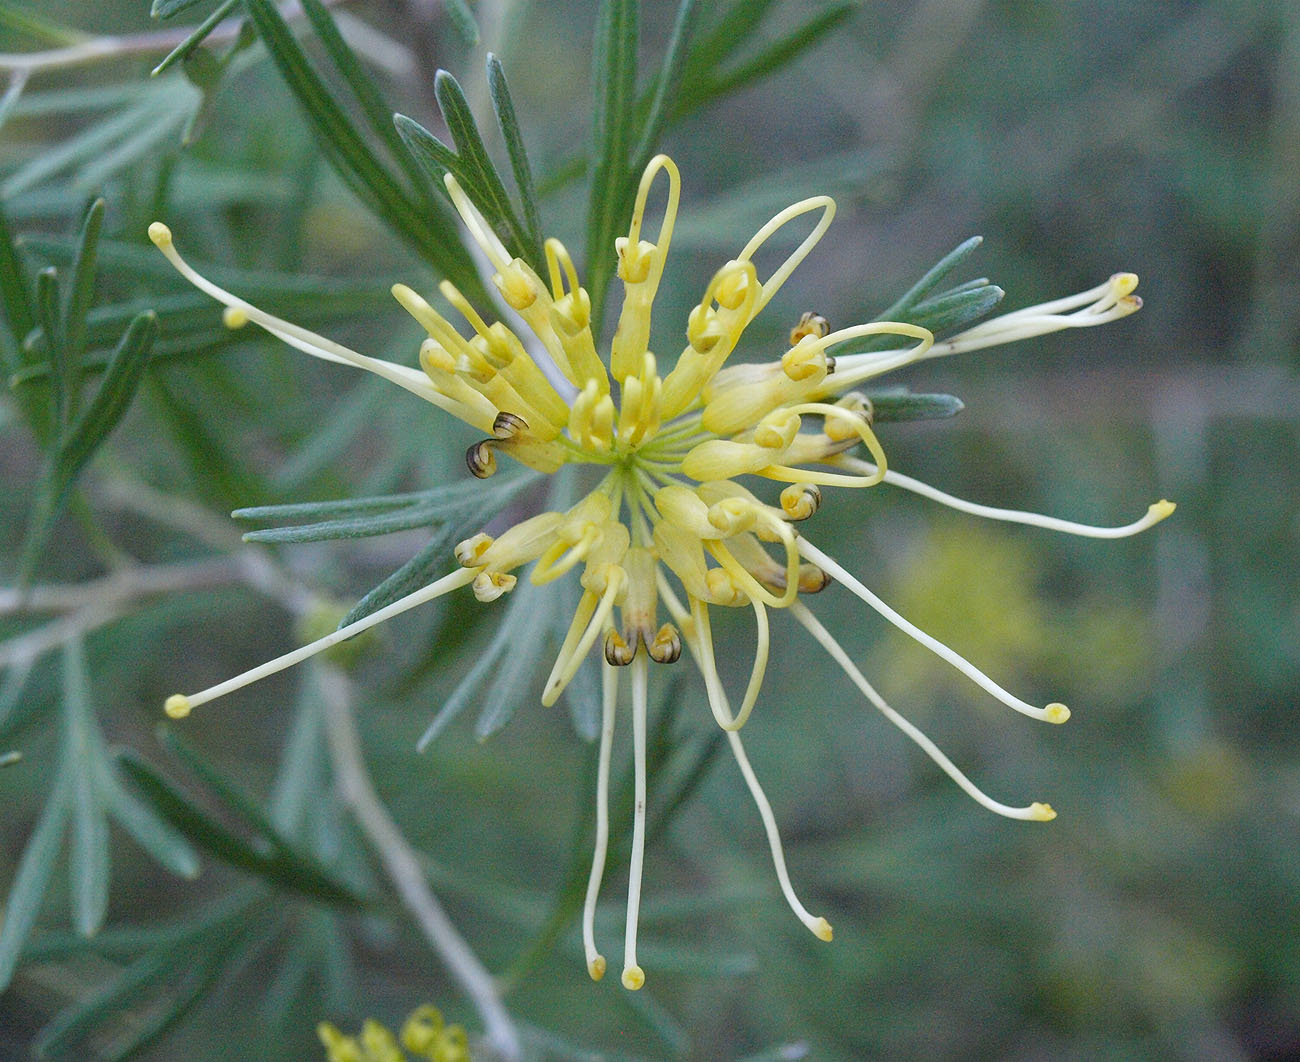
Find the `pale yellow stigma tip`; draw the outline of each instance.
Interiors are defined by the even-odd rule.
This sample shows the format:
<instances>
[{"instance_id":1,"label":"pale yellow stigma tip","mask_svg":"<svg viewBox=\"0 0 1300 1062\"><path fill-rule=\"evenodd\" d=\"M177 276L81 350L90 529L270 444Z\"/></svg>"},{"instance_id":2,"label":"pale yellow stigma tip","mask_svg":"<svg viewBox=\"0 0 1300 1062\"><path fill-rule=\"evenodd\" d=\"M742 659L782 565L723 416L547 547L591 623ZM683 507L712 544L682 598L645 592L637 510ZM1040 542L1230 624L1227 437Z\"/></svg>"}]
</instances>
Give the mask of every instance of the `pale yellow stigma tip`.
<instances>
[{"instance_id":1,"label":"pale yellow stigma tip","mask_svg":"<svg viewBox=\"0 0 1300 1062\"><path fill-rule=\"evenodd\" d=\"M625 969L622 974L621 980L624 988L633 991L641 989L645 982L645 974L641 967L636 964Z\"/></svg>"},{"instance_id":2,"label":"pale yellow stigma tip","mask_svg":"<svg viewBox=\"0 0 1300 1062\"><path fill-rule=\"evenodd\" d=\"M1047 704L1044 710L1044 717L1046 721L1056 724L1060 724L1065 722L1070 718L1071 713L1067 706L1058 702Z\"/></svg>"},{"instance_id":3,"label":"pale yellow stigma tip","mask_svg":"<svg viewBox=\"0 0 1300 1062\"><path fill-rule=\"evenodd\" d=\"M1045 803L1035 802L1030 807L1032 821L1050 821L1056 818L1056 812L1050 805Z\"/></svg>"},{"instance_id":4,"label":"pale yellow stigma tip","mask_svg":"<svg viewBox=\"0 0 1300 1062\"><path fill-rule=\"evenodd\" d=\"M832 927L824 917L819 917L815 922L811 928L812 932L821 940L828 942L832 941L833 937Z\"/></svg>"},{"instance_id":5,"label":"pale yellow stigma tip","mask_svg":"<svg viewBox=\"0 0 1300 1062\"><path fill-rule=\"evenodd\" d=\"M182 719L188 716L191 710L191 704L189 698L182 694L176 694L167 698L164 705L165 713L172 719Z\"/></svg>"},{"instance_id":6,"label":"pale yellow stigma tip","mask_svg":"<svg viewBox=\"0 0 1300 1062\"><path fill-rule=\"evenodd\" d=\"M1161 520L1169 516L1176 510L1176 504L1166 499L1162 499L1150 506L1148 512L1150 516L1157 520Z\"/></svg>"},{"instance_id":7,"label":"pale yellow stigma tip","mask_svg":"<svg viewBox=\"0 0 1300 1062\"><path fill-rule=\"evenodd\" d=\"M1124 296L1129 294L1137 288L1139 282L1139 278L1137 274L1129 272L1115 274L1112 278L1112 283L1117 295Z\"/></svg>"},{"instance_id":8,"label":"pale yellow stigma tip","mask_svg":"<svg viewBox=\"0 0 1300 1062\"><path fill-rule=\"evenodd\" d=\"M607 967L605 957L597 955L588 965L588 973L593 981L598 982L602 979L606 971Z\"/></svg>"},{"instance_id":9,"label":"pale yellow stigma tip","mask_svg":"<svg viewBox=\"0 0 1300 1062\"><path fill-rule=\"evenodd\" d=\"M159 247L169 246L172 242L172 235L171 231L165 224L155 221L149 225L148 230L149 237L154 244Z\"/></svg>"},{"instance_id":10,"label":"pale yellow stigma tip","mask_svg":"<svg viewBox=\"0 0 1300 1062\"><path fill-rule=\"evenodd\" d=\"M236 307L227 307L223 312L222 316L223 324L229 329L234 330L242 328L250 322L247 314L243 309Z\"/></svg>"}]
</instances>

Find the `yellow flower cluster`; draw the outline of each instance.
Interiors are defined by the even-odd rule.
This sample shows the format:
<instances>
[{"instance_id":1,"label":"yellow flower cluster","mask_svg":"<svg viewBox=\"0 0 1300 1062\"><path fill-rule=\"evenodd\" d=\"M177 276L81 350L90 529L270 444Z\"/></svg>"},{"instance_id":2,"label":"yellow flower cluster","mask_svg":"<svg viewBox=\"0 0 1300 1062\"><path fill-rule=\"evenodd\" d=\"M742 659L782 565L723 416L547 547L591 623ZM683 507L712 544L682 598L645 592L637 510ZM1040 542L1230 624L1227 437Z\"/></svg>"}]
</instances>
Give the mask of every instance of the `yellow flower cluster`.
<instances>
[{"instance_id":1,"label":"yellow flower cluster","mask_svg":"<svg viewBox=\"0 0 1300 1062\"><path fill-rule=\"evenodd\" d=\"M446 1025L439 1009L429 1005L422 1005L410 1014L397 1037L379 1022L367 1018L358 1036L347 1036L331 1023L321 1023L316 1031L326 1051L327 1062L408 1062L408 1058L428 1062L471 1062L465 1028L458 1025Z\"/></svg>"},{"instance_id":2,"label":"yellow flower cluster","mask_svg":"<svg viewBox=\"0 0 1300 1062\"><path fill-rule=\"evenodd\" d=\"M446 187L470 235L488 261L504 321L489 323L449 281L438 290L465 323L458 327L405 284L393 287L395 298L428 333L419 350L419 369L370 358L262 311L199 276L180 256L165 225L153 224L150 237L183 275L225 305L231 327L251 321L305 353L379 374L485 433L466 453L472 475L491 476L500 453L545 474L575 463L591 467L595 484L575 505L531 515L497 533L475 535L456 546L453 572L354 624L198 694L172 696L165 707L173 717L301 660L412 607L468 584L479 601L490 602L512 591L523 568L538 585L577 571L583 593L544 688L543 703L554 703L599 640L603 648L604 704L599 757L595 851L583 921L588 970L598 979L607 965L594 940L594 915L606 857L611 750L623 668L629 676L636 794L622 980L632 990L644 984L636 944L645 834L648 665L675 663L686 647L702 677L711 712L726 736L765 826L780 887L795 914L819 939L831 940L831 926L802 905L790 881L774 816L738 735L758 701L770 649L769 610L785 612L809 632L865 696L980 804L1006 817L1044 821L1055 815L1045 803L1012 807L986 797L927 737L887 705L802 599L835 581L1012 709L1039 720L1064 723L1070 712L1059 702L1036 706L1008 692L968 661L907 621L808 539L800 526L819 509L823 488L892 485L981 516L1107 539L1138 533L1170 513L1173 504L1161 501L1131 525L1105 529L964 502L891 470L873 428L873 404L857 387L903 366L1064 329L1104 324L1136 311L1135 275L1120 273L1089 291L1001 316L941 341L914 323L879 321L834 330L818 315L804 314L780 358L757 363L727 364L744 332L822 237L833 219L835 203L825 195L805 199L778 213L714 274L686 321L685 345L665 372L651 348L651 315L670 245L681 192L678 168L658 155L642 176L627 236L615 242L623 303L607 359L598 355L590 299L560 241L545 241L546 279L508 251L451 175ZM709 614L714 607L751 609L758 638L748 681L735 707L719 676ZM783 230L807 216L814 227L768 276L761 275L754 257ZM650 192L662 183L667 191L657 234L650 240L645 223ZM844 344L879 335L898 338L890 349L835 355ZM760 496L764 480L784 485L773 500Z\"/></svg>"}]
</instances>

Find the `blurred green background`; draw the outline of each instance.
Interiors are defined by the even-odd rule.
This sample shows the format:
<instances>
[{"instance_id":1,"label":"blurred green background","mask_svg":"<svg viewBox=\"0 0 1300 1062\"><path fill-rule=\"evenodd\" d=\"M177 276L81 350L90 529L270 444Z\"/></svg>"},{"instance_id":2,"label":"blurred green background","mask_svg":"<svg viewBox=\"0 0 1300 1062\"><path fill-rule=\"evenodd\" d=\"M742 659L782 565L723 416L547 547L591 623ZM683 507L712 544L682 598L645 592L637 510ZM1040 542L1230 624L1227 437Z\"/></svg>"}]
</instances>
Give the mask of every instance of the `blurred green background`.
<instances>
[{"instance_id":1,"label":"blurred green background","mask_svg":"<svg viewBox=\"0 0 1300 1062\"><path fill-rule=\"evenodd\" d=\"M744 734L781 824L796 888L835 925L834 944L813 941L780 900L758 818L733 763L720 755L648 851L640 994L588 981L573 927L508 989L507 1005L536 1035L538 1057L684 1059L1300 1059L1300 786L1295 704L1300 693L1300 384L1295 375L1300 324L1300 6L1286 2L859 2L829 37L775 76L675 124L663 143L682 168L685 201L655 325L667 350L710 274L773 211L803 195L830 191L841 210L827 237L747 335L743 356L766 357L806 308L841 326L872 317L963 238L985 237L964 276L989 275L1013 309L1090 287L1119 269L1139 273L1145 309L1125 321L914 367L896 382L959 395L968 407L954 420L881 426L891 467L977 501L1105 524L1124 524L1161 496L1179 503L1173 518L1136 539L1104 543L980 521L887 488L829 496L809 535L905 614L1030 700L1069 703L1069 725L1043 728L1000 707L834 587L814 606L890 699L997 799L1050 801L1060 814L1050 826L1009 822L980 810L870 708L794 624L774 616L775 650L764 695ZM409 359L416 335L384 290L398 276L428 287L431 274L338 182L274 68L256 45L240 54L204 103L191 145L179 143L193 88L145 79L160 52L35 75L0 135L0 201L35 266L75 229L91 192L107 198L106 236L140 249L165 185L165 219L198 262L335 278L351 304L314 295L309 320L367 353ZM213 353L161 361L83 487L100 533L140 562L162 563L208 556L235 506L411 490L460 478L470 431L407 397L242 332ZM430 860L452 915L492 971L510 970L547 921L567 867L587 860L592 748L529 691L508 727L481 743L467 714L420 755L413 744L493 634L494 612L462 600L407 617L381 632L354 670L368 761L394 815ZM472 1027L474 1014L406 923L348 916L324 928L318 907L285 898L264 947L218 973L199 1004L139 1058L316 1058L315 1022L399 1017L425 999ZM339 6L339 20L397 108L437 131L431 71L449 67L484 114L483 48L501 54L541 183L587 148L590 14L586 3L475 4L483 41L471 49L440 4L379 0ZM106 738L185 778L154 735L163 696L249 667L300 638L291 619L248 589L225 587L153 599L86 638L92 702ZM55 873L30 958L0 1002L0 1055L19 1059L52 1016L110 983L134 953L69 951L65 874ZM25 758L0 773L0 882L9 883L45 801L58 748L59 655L49 654L26 677L0 742ZM260 800L268 795L308 677L288 673L185 722L184 738ZM248 880L209 859L195 882L169 877L116 834L108 929L182 924ZM276 547L279 562L345 607L422 545L419 532L369 542ZM9 396L0 398L0 532L6 557L16 558L43 458ZM46 1L41 17L92 34L156 33L144 0ZM38 569L38 583L88 580L104 570L84 520L64 519ZM659 704L677 742L694 750L714 727L699 682L685 671ZM151 276L101 255L101 301L149 300L186 291L163 267ZM543 198L544 230L580 248L586 191L578 180ZM753 629L746 614L719 621L732 685L746 673ZM647 66L663 52L673 5L647 1L641 14ZM608 876L599 929L615 956L626 874ZM94 150L67 150L136 105L157 112ZM823 8L788 2L763 22L756 48ZM6 17L0 51L50 46ZM14 611L0 614L0 637L11 643L40 624ZM148 1021L148 999L115 1024Z\"/></svg>"}]
</instances>

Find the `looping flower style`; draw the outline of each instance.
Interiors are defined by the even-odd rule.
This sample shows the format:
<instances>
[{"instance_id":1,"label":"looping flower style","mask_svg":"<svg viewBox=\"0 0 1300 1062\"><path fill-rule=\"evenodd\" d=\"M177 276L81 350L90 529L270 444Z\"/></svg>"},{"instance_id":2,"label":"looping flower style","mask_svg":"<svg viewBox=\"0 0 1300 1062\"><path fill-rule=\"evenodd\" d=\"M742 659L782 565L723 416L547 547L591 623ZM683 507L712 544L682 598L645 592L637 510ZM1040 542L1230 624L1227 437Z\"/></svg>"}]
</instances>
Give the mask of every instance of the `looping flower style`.
<instances>
[{"instance_id":1,"label":"looping flower style","mask_svg":"<svg viewBox=\"0 0 1300 1062\"><path fill-rule=\"evenodd\" d=\"M444 179L453 204L491 268L494 289L527 330L487 322L449 281L438 290L465 323L459 327L408 286L394 285L393 296L426 331L417 369L368 357L260 310L216 286L185 263L163 224L150 225L150 238L188 280L226 306L227 325L252 322L304 353L380 375L473 426L485 436L466 453L473 476L491 477L502 455L547 475L573 463L594 466L602 476L592 491L565 510L540 512L495 535L477 534L456 546L454 570L421 589L313 643L199 693L169 697L165 709L173 717L291 665L417 605L467 585L482 603L510 594L524 568L535 585L577 574L582 595L545 685L542 703L553 704L599 641L604 660L594 856L582 918L587 968L599 980L607 965L595 942L594 917L608 847L610 762L622 671L629 673L635 797L622 981L631 990L645 983L636 950L646 817L646 723L650 664L673 664L687 650L760 814L781 890L797 917L817 938L831 940L831 925L804 907L791 884L775 819L739 736L757 705L769 656L769 610L784 611L811 634L865 697L979 804L1011 819L1047 821L1055 814L1045 802L1010 807L987 796L924 735L885 702L804 600L835 581L1011 709L1035 719L1061 724L1070 714L1062 703L1033 704L1009 692L960 655L907 621L806 537L803 527L822 503L823 488L897 486L974 515L1095 537L1117 538L1143 531L1174 510L1163 500L1126 527L1100 528L962 501L890 469L873 427L873 403L857 389L880 375L924 360L1118 319L1139 309L1135 275L1121 272L1086 292L1003 315L942 340L915 323L878 321L834 329L819 314L804 314L779 359L755 364L728 364L744 332L825 234L836 207L825 195L802 200L777 214L713 275L685 323L686 344L667 372L650 348L652 308L668 255L681 192L677 166L662 154L651 161L641 180L627 236L614 245L624 298L607 360L597 352L590 299L563 244L545 241L546 278L509 252L451 174ZM750 609L758 632L750 675L738 701L724 687L717 665L710 615L714 608ZM771 272L761 271L754 257L780 233L810 215L814 228ZM844 344L870 336L896 339L888 349L837 355ZM651 192L667 185L657 234L647 235L646 215ZM764 479L784 485L774 500L764 492Z\"/></svg>"}]
</instances>

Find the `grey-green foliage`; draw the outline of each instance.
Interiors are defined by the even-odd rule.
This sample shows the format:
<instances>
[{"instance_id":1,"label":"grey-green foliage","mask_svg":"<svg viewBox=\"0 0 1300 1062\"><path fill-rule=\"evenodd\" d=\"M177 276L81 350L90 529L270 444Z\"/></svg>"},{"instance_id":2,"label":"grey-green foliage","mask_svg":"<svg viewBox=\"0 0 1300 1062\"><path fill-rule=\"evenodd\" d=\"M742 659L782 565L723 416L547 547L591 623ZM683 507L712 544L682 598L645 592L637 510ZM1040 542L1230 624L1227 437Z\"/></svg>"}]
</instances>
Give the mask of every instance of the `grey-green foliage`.
<instances>
[{"instance_id":1,"label":"grey-green foliage","mask_svg":"<svg viewBox=\"0 0 1300 1062\"><path fill-rule=\"evenodd\" d=\"M781 905L758 821L731 766L706 771L708 712L692 682L672 688L655 718L674 726L653 765L643 947L652 980L637 998L585 980L572 920L590 864L592 756L522 689L547 666L522 601L548 607L538 623L554 638L572 611L573 580L482 607L464 593L432 623L414 615L355 672L369 769L465 932L507 982L531 1050L558 1058L869 1057L1263 1057L1294 1028L1300 870L1281 824L1294 802L1295 575L1276 561L1295 552L1294 387L1276 368L1297 350L1292 235L1297 26L1288 6L1220 0L1112 11L1098 4L954 5L939 22L880 3L814 7L765 1L605 6L610 123L591 146L573 44L593 5L535 5L537 36L480 99L474 4L450 3L435 62L408 76L350 60L315 5L282 33L269 3L209 2L159 5L183 39L152 83L134 58L35 75L4 98L0 230L4 532L14 561L60 439L90 408L130 324L152 309L159 327L134 403L79 469L36 568L36 585L74 591L105 574L207 557L262 563L336 599L401 593L439 574L452 532L420 509L419 486L463 474L446 422L379 388L336 389L344 368L304 369L251 328L233 333L143 240L147 221L164 217L201 270L265 308L374 353L410 357L416 341L385 342L391 279L427 288L440 275L426 218L449 218L440 187L395 136L391 106L445 138L421 96L439 63L458 77L515 218L491 218L503 236L589 229L585 272L599 312L640 165L664 143L690 168L691 210L681 217L663 304L689 306L710 266L691 252L732 246L804 190L836 195L841 219L789 288L827 294L836 322L900 318L951 334L995 306L1000 289L960 278L952 255L885 310L895 279L968 230L988 233L998 279L1018 306L1093 284L1118 267L1141 271L1149 308L1124 325L1033 345L1032 356L934 367L972 406L944 428L890 432L890 462L979 500L1091 519L1170 493L1180 512L1151 536L1104 550L1015 528L1007 561L974 526L882 488L825 508L809 530L890 600L924 579L933 542L970 539L970 558L932 591L954 645L1000 636L1009 677L1078 705L1069 728L1024 731L911 662L832 587L812 605L982 786L1054 800L1061 818L1044 829L984 817L866 716L835 676L808 680L807 643L774 622L770 684L745 736L783 828L795 887L836 923L834 945L812 943ZM284 637L278 608L240 583L132 599L129 614L85 632L94 740L74 744L69 654L14 651L86 620L78 609L0 614L0 760L7 816L3 955L33 963L33 979L0 998L0 1040L75 995L35 1045L52 1057L228 1057L254 1025L268 1057L319 1058L310 1030L322 1018L389 1017L430 996L456 1021L475 1019L403 920L382 904L355 920L264 874L276 846L231 803L147 750L158 701L179 675L234 672ZM243 793L264 792L281 729L294 731L267 818L278 837L359 896L380 893L340 812L317 714L287 712L278 685L240 714L196 714L183 733ZM130 743L150 771L242 845L243 870L210 859L199 883L172 882L126 846L104 875L104 816L160 815L107 759L127 804L97 816L105 791L58 766L104 738ZM239 546L225 515L233 506L412 492L387 514L428 528L424 545L406 538ZM0 4L1 53L56 46L76 39L35 7ZM618 939L631 784L621 776L600 936ZM954 413L957 399L887 390L871 392L877 421ZM421 727L454 699L488 713L413 753ZM348 14L408 42L389 5L330 7L348 50ZM133 33L123 11L62 4L82 24ZM94 296L68 344L64 316L95 260ZM108 202L95 252L85 253L86 202ZM162 502L145 515L120 500L150 488ZM248 27L220 47L211 31L228 16ZM89 939L77 931L98 921L108 881L110 922ZM529 705L486 749L473 739ZM691 143L673 142L675 123L695 115ZM325 511L293 523L344 521L357 514ZM361 212L400 238L376 241ZM591 186L624 205L588 205ZM921 365L907 383L939 388ZM287 109L268 80L290 84Z\"/></svg>"},{"instance_id":2,"label":"grey-green foliage","mask_svg":"<svg viewBox=\"0 0 1300 1062\"><path fill-rule=\"evenodd\" d=\"M512 254L525 260L539 273L545 272L541 227L531 169L501 62L490 53L487 60L487 77L495 115L511 161L513 177L521 203L522 215L515 209L495 164L491 161L463 91L454 77L444 69L437 72L434 81L436 98L455 145L454 151L408 116L395 115L395 128L412 156L444 192L444 175L453 176Z\"/></svg>"},{"instance_id":3,"label":"grey-green foliage","mask_svg":"<svg viewBox=\"0 0 1300 1062\"><path fill-rule=\"evenodd\" d=\"M312 65L272 0L244 0L245 8L262 41L317 134L331 164L342 179L399 238L409 243L422 257L468 293L481 294L481 281L445 207L438 201L428 180L409 164L408 156L394 142L391 114L370 77L337 31L327 10L316 0L307 0L306 7L334 68L349 88L350 100L331 90ZM369 139L347 111L347 103L360 110L370 133ZM387 165L374 149L374 142L383 143L391 160Z\"/></svg>"},{"instance_id":4,"label":"grey-green foliage","mask_svg":"<svg viewBox=\"0 0 1300 1062\"><path fill-rule=\"evenodd\" d=\"M99 931L106 913L111 865L108 838L108 820L115 820L161 865L179 876L194 877L198 871L197 857L191 845L150 806L142 802L123 786L92 707L82 646L76 640L68 642L63 655L63 704L60 757L47 801L22 857L7 902L4 924L0 929L0 989L8 985L40 911L70 824L68 859L69 888L74 924L83 936L92 937Z\"/></svg>"},{"instance_id":5,"label":"grey-green foliage","mask_svg":"<svg viewBox=\"0 0 1300 1062\"><path fill-rule=\"evenodd\" d=\"M30 299L29 308L14 317L15 324L38 320L51 367L47 377L47 403L24 404L33 434L49 441L47 469L38 489L19 565L20 583L29 580L53 526L67 502L77 476L120 422L139 388L158 333L157 316L148 309L132 317L108 361L93 398L82 409L82 387L88 336L88 319L94 292L97 252L104 211L104 200L96 199L86 212L65 288L56 269L49 266L38 274L33 295L24 291L24 276L12 247L5 257L6 288L12 291L11 301L18 304ZM22 351L33 349L23 342Z\"/></svg>"},{"instance_id":6,"label":"grey-green foliage","mask_svg":"<svg viewBox=\"0 0 1300 1062\"><path fill-rule=\"evenodd\" d=\"M163 816L211 855L255 877L255 882L231 888L187 917L169 924L106 930L88 942L50 932L31 945L34 956L47 962L91 949L117 968L97 989L60 1012L41 1031L34 1044L38 1058L83 1058L91 1043L98 1045L96 1057L115 1060L134 1057L202 1002L220 981L269 956L272 988L261 1017L274 1026L309 980L319 977L324 1003L335 1010L346 1006L353 979L339 910L356 909L361 895L374 893L369 872L351 843L329 786L332 780L316 685L306 680L283 753L270 808L266 811L194 750L169 733L163 742L212 791L224 815L239 820L251 833L237 835L187 799L155 769L133 754L122 754L130 776L145 797L148 814ZM124 1020L130 1014L148 1015L142 1020Z\"/></svg>"}]
</instances>

